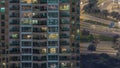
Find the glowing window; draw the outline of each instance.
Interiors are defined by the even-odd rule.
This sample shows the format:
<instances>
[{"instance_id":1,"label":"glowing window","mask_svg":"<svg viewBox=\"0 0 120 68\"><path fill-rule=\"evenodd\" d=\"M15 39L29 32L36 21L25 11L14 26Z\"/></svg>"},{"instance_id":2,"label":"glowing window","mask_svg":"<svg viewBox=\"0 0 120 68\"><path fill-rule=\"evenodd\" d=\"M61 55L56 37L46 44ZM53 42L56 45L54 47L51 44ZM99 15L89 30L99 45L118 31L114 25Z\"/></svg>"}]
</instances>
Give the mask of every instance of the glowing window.
<instances>
[{"instance_id":1,"label":"glowing window","mask_svg":"<svg viewBox=\"0 0 120 68\"><path fill-rule=\"evenodd\" d=\"M3 7L1 7L0 10L0 12L5 12L5 8Z\"/></svg>"},{"instance_id":2,"label":"glowing window","mask_svg":"<svg viewBox=\"0 0 120 68\"><path fill-rule=\"evenodd\" d=\"M12 34L12 38L18 38L18 34Z\"/></svg>"},{"instance_id":3,"label":"glowing window","mask_svg":"<svg viewBox=\"0 0 120 68\"><path fill-rule=\"evenodd\" d=\"M31 24L32 20L28 19L23 19L21 22L22 24L27 25Z\"/></svg>"},{"instance_id":4,"label":"glowing window","mask_svg":"<svg viewBox=\"0 0 120 68\"><path fill-rule=\"evenodd\" d=\"M70 5L68 4L61 4L60 6L60 10L69 10L70 9Z\"/></svg>"},{"instance_id":5,"label":"glowing window","mask_svg":"<svg viewBox=\"0 0 120 68\"><path fill-rule=\"evenodd\" d=\"M49 35L49 39L58 39L58 37L59 37L57 33L52 33L50 34Z\"/></svg>"},{"instance_id":6,"label":"glowing window","mask_svg":"<svg viewBox=\"0 0 120 68\"><path fill-rule=\"evenodd\" d=\"M22 3L27 3L29 4L33 1L31 0L21 0Z\"/></svg>"},{"instance_id":7,"label":"glowing window","mask_svg":"<svg viewBox=\"0 0 120 68\"><path fill-rule=\"evenodd\" d=\"M57 52L56 48L50 48L50 52L51 54L55 54Z\"/></svg>"}]
</instances>

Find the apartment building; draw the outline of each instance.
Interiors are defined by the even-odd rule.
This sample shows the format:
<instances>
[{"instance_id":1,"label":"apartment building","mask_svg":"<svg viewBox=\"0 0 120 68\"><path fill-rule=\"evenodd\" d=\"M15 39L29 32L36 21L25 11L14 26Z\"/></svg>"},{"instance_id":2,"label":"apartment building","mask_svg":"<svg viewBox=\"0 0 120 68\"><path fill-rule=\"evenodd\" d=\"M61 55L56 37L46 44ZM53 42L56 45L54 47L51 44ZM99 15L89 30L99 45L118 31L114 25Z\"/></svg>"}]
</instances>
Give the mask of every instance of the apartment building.
<instances>
[{"instance_id":1,"label":"apartment building","mask_svg":"<svg viewBox=\"0 0 120 68\"><path fill-rule=\"evenodd\" d=\"M0 68L80 68L80 44L79 46L80 38L80 31L79 8L79 0L0 0Z\"/></svg>"}]
</instances>

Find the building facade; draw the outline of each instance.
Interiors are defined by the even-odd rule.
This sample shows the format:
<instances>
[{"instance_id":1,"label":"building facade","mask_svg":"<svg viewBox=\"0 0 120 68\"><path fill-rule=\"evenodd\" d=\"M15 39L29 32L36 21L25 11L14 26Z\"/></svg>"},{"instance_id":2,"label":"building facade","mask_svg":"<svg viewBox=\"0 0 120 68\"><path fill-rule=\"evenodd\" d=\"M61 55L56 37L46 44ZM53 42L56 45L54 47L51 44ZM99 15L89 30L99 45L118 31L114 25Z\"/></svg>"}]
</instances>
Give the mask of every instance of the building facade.
<instances>
[{"instance_id":1,"label":"building facade","mask_svg":"<svg viewBox=\"0 0 120 68\"><path fill-rule=\"evenodd\" d=\"M0 68L80 68L80 44L79 46L80 38L80 29L79 10L79 0L0 0Z\"/></svg>"}]
</instances>

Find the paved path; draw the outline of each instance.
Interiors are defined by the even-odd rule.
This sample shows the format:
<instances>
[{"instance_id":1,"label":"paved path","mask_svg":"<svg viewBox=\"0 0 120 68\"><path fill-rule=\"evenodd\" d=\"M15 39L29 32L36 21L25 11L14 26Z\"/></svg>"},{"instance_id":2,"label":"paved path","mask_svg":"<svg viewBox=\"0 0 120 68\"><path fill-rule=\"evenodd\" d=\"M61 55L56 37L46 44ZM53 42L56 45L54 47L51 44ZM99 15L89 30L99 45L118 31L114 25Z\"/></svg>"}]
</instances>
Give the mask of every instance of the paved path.
<instances>
[{"instance_id":1,"label":"paved path","mask_svg":"<svg viewBox=\"0 0 120 68\"><path fill-rule=\"evenodd\" d=\"M98 44L96 51L92 52L87 50L87 48L90 43L82 43L80 44L81 48L80 46L81 54L95 53L98 54L105 53L111 55L117 55L115 54L119 51L113 49L112 46L112 42L102 42Z\"/></svg>"}]
</instances>

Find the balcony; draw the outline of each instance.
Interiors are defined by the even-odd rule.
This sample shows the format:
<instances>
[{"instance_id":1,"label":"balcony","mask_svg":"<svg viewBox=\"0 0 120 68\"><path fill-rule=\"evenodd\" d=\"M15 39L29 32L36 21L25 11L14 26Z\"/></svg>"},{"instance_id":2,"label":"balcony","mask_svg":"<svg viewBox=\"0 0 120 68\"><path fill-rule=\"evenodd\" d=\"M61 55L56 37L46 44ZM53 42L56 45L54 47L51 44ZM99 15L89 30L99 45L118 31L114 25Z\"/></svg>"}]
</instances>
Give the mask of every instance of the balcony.
<instances>
[{"instance_id":1,"label":"balcony","mask_svg":"<svg viewBox=\"0 0 120 68\"><path fill-rule=\"evenodd\" d=\"M60 17L70 17L70 13L68 12L60 12Z\"/></svg>"},{"instance_id":2,"label":"balcony","mask_svg":"<svg viewBox=\"0 0 120 68\"><path fill-rule=\"evenodd\" d=\"M47 57L45 56L40 57L38 56L33 56L33 61L47 61Z\"/></svg>"},{"instance_id":3,"label":"balcony","mask_svg":"<svg viewBox=\"0 0 120 68\"><path fill-rule=\"evenodd\" d=\"M47 38L47 36L43 35L33 35L33 39L36 40L46 40Z\"/></svg>"},{"instance_id":4,"label":"balcony","mask_svg":"<svg viewBox=\"0 0 120 68\"><path fill-rule=\"evenodd\" d=\"M17 17L18 18L19 17L19 13L11 13L10 15L10 19L12 17L16 18Z\"/></svg>"},{"instance_id":5,"label":"balcony","mask_svg":"<svg viewBox=\"0 0 120 68\"><path fill-rule=\"evenodd\" d=\"M10 3L19 3L19 0L10 0L9 4Z\"/></svg>"},{"instance_id":6,"label":"balcony","mask_svg":"<svg viewBox=\"0 0 120 68\"><path fill-rule=\"evenodd\" d=\"M20 10L20 9L18 5L15 6L14 4L11 8L10 6L10 10Z\"/></svg>"},{"instance_id":7,"label":"balcony","mask_svg":"<svg viewBox=\"0 0 120 68\"><path fill-rule=\"evenodd\" d=\"M80 44L78 43L73 42L72 45L72 47L80 47Z\"/></svg>"},{"instance_id":8,"label":"balcony","mask_svg":"<svg viewBox=\"0 0 120 68\"><path fill-rule=\"evenodd\" d=\"M14 56L12 57L10 57L10 61L20 61L20 57Z\"/></svg>"},{"instance_id":9,"label":"balcony","mask_svg":"<svg viewBox=\"0 0 120 68\"><path fill-rule=\"evenodd\" d=\"M37 21L39 22L32 24L35 25L42 25L40 26L45 25L47 25L47 20L40 20L42 21Z\"/></svg>"},{"instance_id":10,"label":"balcony","mask_svg":"<svg viewBox=\"0 0 120 68\"><path fill-rule=\"evenodd\" d=\"M32 18L47 18L47 13L42 13L40 14L33 14Z\"/></svg>"},{"instance_id":11,"label":"balcony","mask_svg":"<svg viewBox=\"0 0 120 68\"><path fill-rule=\"evenodd\" d=\"M11 32L19 32L21 30L17 27L14 27L9 30Z\"/></svg>"},{"instance_id":12,"label":"balcony","mask_svg":"<svg viewBox=\"0 0 120 68\"><path fill-rule=\"evenodd\" d=\"M11 55L12 54L20 54L20 49L18 48L11 48L13 49L9 51Z\"/></svg>"},{"instance_id":13,"label":"balcony","mask_svg":"<svg viewBox=\"0 0 120 68\"><path fill-rule=\"evenodd\" d=\"M61 56L59 57L60 61L70 61L70 57L68 56Z\"/></svg>"},{"instance_id":14,"label":"balcony","mask_svg":"<svg viewBox=\"0 0 120 68\"><path fill-rule=\"evenodd\" d=\"M13 63L14 64L10 64L10 68L21 68L20 65L21 64L17 64Z\"/></svg>"},{"instance_id":15,"label":"balcony","mask_svg":"<svg viewBox=\"0 0 120 68\"><path fill-rule=\"evenodd\" d=\"M47 7L45 6L35 6L34 8L33 6L33 11L47 11Z\"/></svg>"},{"instance_id":16,"label":"balcony","mask_svg":"<svg viewBox=\"0 0 120 68\"><path fill-rule=\"evenodd\" d=\"M40 33L47 32L47 29L37 28L33 28L33 32Z\"/></svg>"},{"instance_id":17,"label":"balcony","mask_svg":"<svg viewBox=\"0 0 120 68\"><path fill-rule=\"evenodd\" d=\"M60 30L63 31L70 31L70 28L68 27L60 27Z\"/></svg>"},{"instance_id":18,"label":"balcony","mask_svg":"<svg viewBox=\"0 0 120 68\"><path fill-rule=\"evenodd\" d=\"M12 41L10 44L10 46L20 46L20 42L18 41Z\"/></svg>"},{"instance_id":19,"label":"balcony","mask_svg":"<svg viewBox=\"0 0 120 68\"><path fill-rule=\"evenodd\" d=\"M64 40L60 41L60 43L61 47L63 45L64 46L65 45L69 45L69 43L70 42Z\"/></svg>"},{"instance_id":20,"label":"balcony","mask_svg":"<svg viewBox=\"0 0 120 68\"><path fill-rule=\"evenodd\" d=\"M33 42L33 46L36 47L46 47L47 46L47 42Z\"/></svg>"},{"instance_id":21,"label":"balcony","mask_svg":"<svg viewBox=\"0 0 120 68\"><path fill-rule=\"evenodd\" d=\"M69 35L65 34L60 34L60 38L62 39L63 38L69 38Z\"/></svg>"},{"instance_id":22,"label":"balcony","mask_svg":"<svg viewBox=\"0 0 120 68\"><path fill-rule=\"evenodd\" d=\"M70 20L68 19L60 19L60 24L69 24L70 22Z\"/></svg>"},{"instance_id":23,"label":"balcony","mask_svg":"<svg viewBox=\"0 0 120 68\"><path fill-rule=\"evenodd\" d=\"M10 25L19 25L20 22L19 19L14 19L10 21Z\"/></svg>"}]
</instances>

